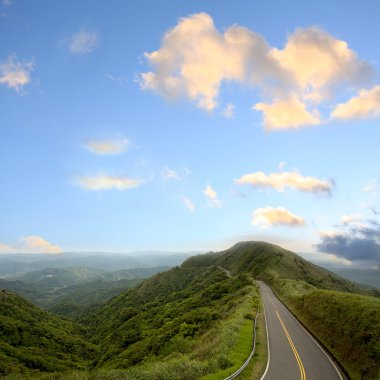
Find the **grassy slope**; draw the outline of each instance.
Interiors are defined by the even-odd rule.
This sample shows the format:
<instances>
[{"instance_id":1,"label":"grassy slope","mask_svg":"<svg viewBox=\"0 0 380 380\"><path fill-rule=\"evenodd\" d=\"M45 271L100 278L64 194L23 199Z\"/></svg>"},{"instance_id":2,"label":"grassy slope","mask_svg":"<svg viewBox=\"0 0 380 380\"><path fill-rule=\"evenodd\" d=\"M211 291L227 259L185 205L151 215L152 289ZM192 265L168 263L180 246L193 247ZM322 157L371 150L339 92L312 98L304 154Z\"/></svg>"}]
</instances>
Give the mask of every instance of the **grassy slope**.
<instances>
[{"instance_id":1,"label":"grassy slope","mask_svg":"<svg viewBox=\"0 0 380 380\"><path fill-rule=\"evenodd\" d=\"M0 289L0 376L11 373L29 373L33 371L60 371L72 368L83 368L89 364L89 358L95 354L94 346L88 343L81 337L79 328L70 322L61 319L39 309L15 294Z\"/></svg>"},{"instance_id":2,"label":"grassy slope","mask_svg":"<svg viewBox=\"0 0 380 380\"><path fill-rule=\"evenodd\" d=\"M33 376L46 379L88 379L93 377L105 379L153 379L157 378L184 379L197 379L208 374L220 372L220 376L235 371L245 360L251 349L253 330L253 317L259 300L258 289L253 284L251 276L243 274L231 277L222 269L215 267L192 269L176 268L148 279L135 288L125 291L104 305L101 309L90 314L84 320L95 334L93 345L87 343L80 338L73 324L53 316L33 306L22 298L5 291L0 316L3 334L0 339L2 349L1 366L3 373L25 373L34 369L41 371L60 371L54 375L42 374ZM76 372L70 376L66 370L86 367L88 371ZM99 355L94 351L93 347L99 348ZM91 366L88 359L95 360Z\"/></svg>"},{"instance_id":3,"label":"grassy slope","mask_svg":"<svg viewBox=\"0 0 380 380\"><path fill-rule=\"evenodd\" d=\"M119 372L119 377L128 375L130 379L197 379L203 375L224 370L228 372L236 369L242 364L250 352L253 326L252 317L258 301L258 292L249 275L243 274L229 278L224 271L216 267L190 269L176 268L146 280L139 286L120 295L107 304L100 312L89 318L97 329L96 342L100 343L102 348L96 367L110 370L109 375L121 368L131 368L124 372ZM243 331L249 344L240 339Z\"/></svg>"},{"instance_id":4,"label":"grassy slope","mask_svg":"<svg viewBox=\"0 0 380 380\"><path fill-rule=\"evenodd\" d=\"M335 356L345 368L352 379L380 379L380 300L369 295L379 295L376 291L360 287L324 269L310 263L293 253L271 244L260 242L245 242L237 244L230 249L222 252L196 256L188 259L182 266L187 267L194 267L208 265L220 265L236 273L248 271L256 277L269 283L278 295Z\"/></svg>"}]
</instances>

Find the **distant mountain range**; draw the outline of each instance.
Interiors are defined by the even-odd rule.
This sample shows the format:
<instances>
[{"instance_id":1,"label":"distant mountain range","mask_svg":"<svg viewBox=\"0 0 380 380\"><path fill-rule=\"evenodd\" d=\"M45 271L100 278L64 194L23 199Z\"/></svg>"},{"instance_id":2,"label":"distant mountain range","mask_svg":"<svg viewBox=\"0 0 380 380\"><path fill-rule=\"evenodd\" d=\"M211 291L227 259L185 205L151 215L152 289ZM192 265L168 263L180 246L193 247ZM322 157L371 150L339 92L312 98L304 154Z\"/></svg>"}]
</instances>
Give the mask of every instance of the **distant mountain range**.
<instances>
[{"instance_id":1,"label":"distant mountain range","mask_svg":"<svg viewBox=\"0 0 380 380\"><path fill-rule=\"evenodd\" d=\"M123 269L140 268L163 266L174 266L179 265L187 258L199 252L171 252L149 251L143 251L139 252L133 252L126 254L104 253L92 253L70 252L52 255L48 254L0 254L0 277L6 277L20 275L33 271L49 268L86 267L88 268L99 269L105 271L115 271Z\"/></svg>"}]
</instances>

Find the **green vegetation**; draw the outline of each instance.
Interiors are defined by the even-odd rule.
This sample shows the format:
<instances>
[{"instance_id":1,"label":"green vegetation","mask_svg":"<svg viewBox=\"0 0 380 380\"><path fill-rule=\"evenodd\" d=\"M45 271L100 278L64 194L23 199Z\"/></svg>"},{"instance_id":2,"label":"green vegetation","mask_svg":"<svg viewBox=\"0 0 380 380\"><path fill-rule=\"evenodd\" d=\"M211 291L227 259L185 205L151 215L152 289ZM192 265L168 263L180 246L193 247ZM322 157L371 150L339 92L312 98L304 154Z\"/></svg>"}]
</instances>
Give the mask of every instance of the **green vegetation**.
<instances>
[{"instance_id":1,"label":"green vegetation","mask_svg":"<svg viewBox=\"0 0 380 380\"><path fill-rule=\"evenodd\" d=\"M49 305L54 311L76 318L82 323L81 327L40 310L15 295L3 291L0 302L0 373L11 374L13 380L20 378L17 373L32 375L42 379L89 380L127 379L132 380L196 379L211 380L223 379L241 366L251 351L253 331L253 319L259 304L259 293L252 277L267 282L294 313L320 340L344 367L353 380L380 380L380 299L376 290L359 286L309 262L291 252L264 242L245 242L236 245L226 251L195 256L188 259L181 266L156 275L143 281L119 279L123 272L114 273L111 282L99 281L84 284L63 288L59 302ZM266 343L264 318L258 320L258 335L257 348L251 363L240 377L243 379L258 379L266 365ZM132 285L131 281L142 281L127 290L121 287ZM103 301L117 293L116 297Z\"/></svg>"},{"instance_id":2,"label":"green vegetation","mask_svg":"<svg viewBox=\"0 0 380 380\"><path fill-rule=\"evenodd\" d=\"M97 331L95 342L101 345L100 355L95 367L113 369L126 368L139 364L137 368L130 369L132 378L153 378L153 373L172 373L165 378L177 378L196 379L205 374L241 365L249 353L252 342L253 328L252 314L257 307L258 292L249 275L241 274L231 278L221 269L213 266L204 268L176 268L144 281L141 285L122 294L115 298L89 319ZM249 330L250 344L238 339L239 335ZM179 375L174 377L173 371L178 371Z\"/></svg>"},{"instance_id":3,"label":"green vegetation","mask_svg":"<svg viewBox=\"0 0 380 380\"><path fill-rule=\"evenodd\" d=\"M343 366L353 380L360 379L380 379L380 298L373 297L380 295L376 290L360 286L342 278L324 269L310 263L291 252L270 244L261 242L246 242L237 244L228 250L221 252L195 256L185 261L183 267L200 267L206 265L220 265L230 270L234 273L239 273L247 271L254 274L255 278L260 279L268 283L282 300L294 313L320 340L330 351Z\"/></svg>"},{"instance_id":4,"label":"green vegetation","mask_svg":"<svg viewBox=\"0 0 380 380\"><path fill-rule=\"evenodd\" d=\"M72 323L61 319L39 309L20 297L7 291L0 290L0 376L13 373L19 373L23 374L35 371L62 371L71 368L84 368L90 364L90 360L96 352L95 346L85 341L81 336L84 331Z\"/></svg>"},{"instance_id":5,"label":"green vegetation","mask_svg":"<svg viewBox=\"0 0 380 380\"><path fill-rule=\"evenodd\" d=\"M87 357L77 361L79 365L55 366L36 368L42 371L60 371L51 375L40 374L37 378L54 379L195 379L214 373L220 373L216 378L234 372L246 359L252 349L253 320L259 300L258 288L254 285L250 275L244 274L229 277L224 270L217 267L189 268L175 268L146 280L136 287L123 292L108 302L103 307L88 314L82 321L88 327L87 331L81 331L82 337L86 336L90 339L88 331L93 332L91 348L97 347L97 351L92 350ZM87 364L87 371L68 373L69 368L84 368ZM74 326L68 322L54 317L57 322ZM24 342L20 342L17 351L24 350ZM10 367L6 373L18 373ZM33 339L38 340L41 335L36 333Z\"/></svg>"},{"instance_id":6,"label":"green vegetation","mask_svg":"<svg viewBox=\"0 0 380 380\"><path fill-rule=\"evenodd\" d=\"M114 272L107 272L96 269L79 267L81 268L49 268L37 271L30 272L19 277L15 280L8 280L0 279L0 288L13 291L26 298L38 306L64 317L68 317L74 319L79 319L87 313L101 306L108 300L115 296L126 289L137 285L141 280L161 271L169 269L167 267L139 268L121 270Z\"/></svg>"},{"instance_id":7,"label":"green vegetation","mask_svg":"<svg viewBox=\"0 0 380 380\"><path fill-rule=\"evenodd\" d=\"M299 319L316 335L343 366L349 374L352 380L371 379L380 379L380 299L362 295L304 287L286 280L278 281L276 288L280 296Z\"/></svg>"}]
</instances>

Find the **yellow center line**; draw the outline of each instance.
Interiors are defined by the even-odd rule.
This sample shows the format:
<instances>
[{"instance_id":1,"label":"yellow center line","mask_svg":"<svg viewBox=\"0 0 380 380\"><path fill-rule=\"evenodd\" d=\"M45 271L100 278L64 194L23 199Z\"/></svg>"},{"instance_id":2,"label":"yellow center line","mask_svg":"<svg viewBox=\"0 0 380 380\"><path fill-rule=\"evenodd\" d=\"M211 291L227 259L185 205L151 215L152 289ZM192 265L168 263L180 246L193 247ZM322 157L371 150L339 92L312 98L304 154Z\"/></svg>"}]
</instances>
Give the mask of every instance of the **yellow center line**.
<instances>
[{"instance_id":1,"label":"yellow center line","mask_svg":"<svg viewBox=\"0 0 380 380\"><path fill-rule=\"evenodd\" d=\"M300 371L301 376L301 380L306 380L306 376L303 364L301 360L297 350L283 322L277 310L276 309L276 313L282 327L296 358Z\"/></svg>"}]
</instances>

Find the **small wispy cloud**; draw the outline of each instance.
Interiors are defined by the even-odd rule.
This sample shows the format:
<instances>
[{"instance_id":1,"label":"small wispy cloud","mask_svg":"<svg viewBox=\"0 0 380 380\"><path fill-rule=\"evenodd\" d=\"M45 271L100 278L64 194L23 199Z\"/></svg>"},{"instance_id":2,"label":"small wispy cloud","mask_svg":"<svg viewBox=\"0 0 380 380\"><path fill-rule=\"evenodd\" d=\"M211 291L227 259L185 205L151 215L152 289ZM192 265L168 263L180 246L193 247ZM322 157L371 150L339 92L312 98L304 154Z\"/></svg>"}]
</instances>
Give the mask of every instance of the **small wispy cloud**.
<instances>
[{"instance_id":1,"label":"small wispy cloud","mask_svg":"<svg viewBox=\"0 0 380 380\"><path fill-rule=\"evenodd\" d=\"M165 181L166 180L176 180L180 181L181 179L181 178L178 172L167 167L165 167L163 171L162 175Z\"/></svg>"},{"instance_id":2,"label":"small wispy cloud","mask_svg":"<svg viewBox=\"0 0 380 380\"><path fill-rule=\"evenodd\" d=\"M183 167L177 170L174 170L168 167L165 167L162 172L162 178L166 181L173 180L182 181L187 179L191 173L191 170L185 167Z\"/></svg>"},{"instance_id":3,"label":"small wispy cloud","mask_svg":"<svg viewBox=\"0 0 380 380\"><path fill-rule=\"evenodd\" d=\"M22 243L16 246L11 246L6 244L0 243L0 253L32 253L39 254L37 253L50 254L58 254L63 252L62 248L59 246L51 243L45 239L39 236L33 235L29 236L23 237L20 240Z\"/></svg>"},{"instance_id":4,"label":"small wispy cloud","mask_svg":"<svg viewBox=\"0 0 380 380\"><path fill-rule=\"evenodd\" d=\"M115 155L124 153L128 149L129 145L128 139L124 138L118 138L120 139L98 140L91 140L84 144L85 148L91 152L98 155Z\"/></svg>"},{"instance_id":5,"label":"small wispy cloud","mask_svg":"<svg viewBox=\"0 0 380 380\"><path fill-rule=\"evenodd\" d=\"M114 189L119 191L123 191L140 186L144 181L140 179L136 179L127 177L123 177L104 175L100 175L98 176L87 176L81 177L76 180L77 184L84 189L93 191L106 190L110 190Z\"/></svg>"},{"instance_id":6,"label":"small wispy cloud","mask_svg":"<svg viewBox=\"0 0 380 380\"><path fill-rule=\"evenodd\" d=\"M86 30L84 27L77 32L73 34L69 41L69 49L72 54L78 55L82 55L87 54L91 52L98 46L100 42L100 38L97 32L95 31Z\"/></svg>"},{"instance_id":7,"label":"small wispy cloud","mask_svg":"<svg viewBox=\"0 0 380 380\"><path fill-rule=\"evenodd\" d=\"M13 0L1 0L2 5L7 6L11 6L13 2L11 1Z\"/></svg>"},{"instance_id":8,"label":"small wispy cloud","mask_svg":"<svg viewBox=\"0 0 380 380\"><path fill-rule=\"evenodd\" d=\"M226 118L232 118L234 116L235 106L233 104L229 103L228 103L222 111L222 115Z\"/></svg>"},{"instance_id":9,"label":"small wispy cloud","mask_svg":"<svg viewBox=\"0 0 380 380\"><path fill-rule=\"evenodd\" d=\"M203 193L207 198L208 202L208 204L210 207L214 207L218 208L222 207L222 203L221 200L218 199L218 195L216 191L210 186L212 185L207 185Z\"/></svg>"},{"instance_id":10,"label":"small wispy cloud","mask_svg":"<svg viewBox=\"0 0 380 380\"><path fill-rule=\"evenodd\" d=\"M104 76L109 80L115 82L119 84L124 84L128 82L127 77L123 75L114 75L112 74L108 73Z\"/></svg>"},{"instance_id":11,"label":"small wispy cloud","mask_svg":"<svg viewBox=\"0 0 380 380\"><path fill-rule=\"evenodd\" d=\"M23 241L25 245L25 247L28 251L37 253L51 253L53 254L62 253L62 248L57 245L52 244L48 241L41 237L33 235L34 236L29 236L22 238Z\"/></svg>"},{"instance_id":12,"label":"small wispy cloud","mask_svg":"<svg viewBox=\"0 0 380 380\"><path fill-rule=\"evenodd\" d=\"M195 211L195 205L191 199L191 198L184 196L182 196L181 199L182 202L185 207L192 213Z\"/></svg>"},{"instance_id":13,"label":"small wispy cloud","mask_svg":"<svg viewBox=\"0 0 380 380\"><path fill-rule=\"evenodd\" d=\"M363 219L362 215L360 214L353 214L349 215L341 215L341 221L342 225L345 225L354 224L360 223Z\"/></svg>"},{"instance_id":14,"label":"small wispy cloud","mask_svg":"<svg viewBox=\"0 0 380 380\"><path fill-rule=\"evenodd\" d=\"M294 227L303 227L306 225L305 220L301 217L294 214L282 207L278 207L276 208L267 206L262 208L259 208L253 211L252 216L252 224L256 226L265 227L277 226Z\"/></svg>"},{"instance_id":15,"label":"small wispy cloud","mask_svg":"<svg viewBox=\"0 0 380 380\"><path fill-rule=\"evenodd\" d=\"M376 180L371 180L364 185L363 190L364 192L368 193L377 194L380 188L380 181Z\"/></svg>"},{"instance_id":16,"label":"small wispy cloud","mask_svg":"<svg viewBox=\"0 0 380 380\"><path fill-rule=\"evenodd\" d=\"M13 253L17 252L16 248L13 247L9 245L4 243L0 243L0 253L4 254L9 253Z\"/></svg>"},{"instance_id":17,"label":"small wispy cloud","mask_svg":"<svg viewBox=\"0 0 380 380\"><path fill-rule=\"evenodd\" d=\"M6 61L0 61L0 84L3 84L11 88L20 93L22 93L23 87L31 81L31 73L35 66L33 61L26 61L22 62L16 60L16 56L13 54L8 57Z\"/></svg>"},{"instance_id":18,"label":"small wispy cloud","mask_svg":"<svg viewBox=\"0 0 380 380\"><path fill-rule=\"evenodd\" d=\"M262 172L256 172L254 173L246 174L235 180L236 183L240 185L248 184L257 187L269 187L281 192L287 187L306 192L319 193L325 193L330 194L332 190L332 185L327 181L312 177L306 177L297 172L288 172L272 173L268 175Z\"/></svg>"}]
</instances>

